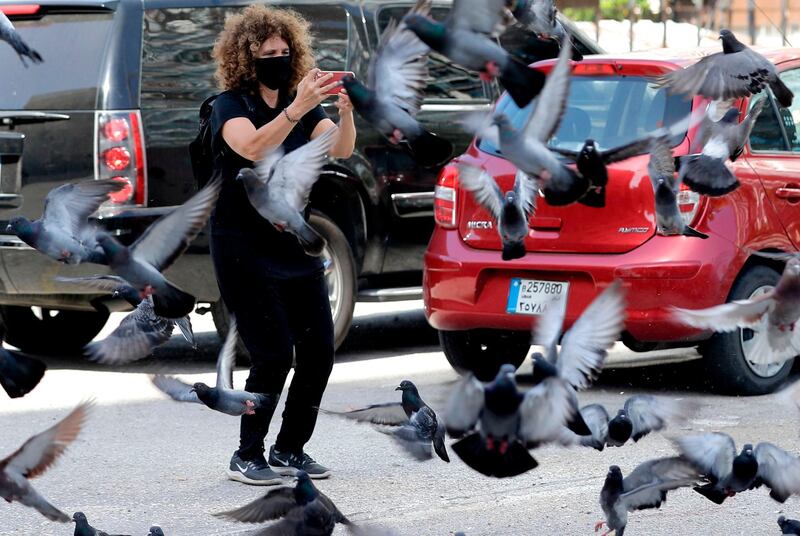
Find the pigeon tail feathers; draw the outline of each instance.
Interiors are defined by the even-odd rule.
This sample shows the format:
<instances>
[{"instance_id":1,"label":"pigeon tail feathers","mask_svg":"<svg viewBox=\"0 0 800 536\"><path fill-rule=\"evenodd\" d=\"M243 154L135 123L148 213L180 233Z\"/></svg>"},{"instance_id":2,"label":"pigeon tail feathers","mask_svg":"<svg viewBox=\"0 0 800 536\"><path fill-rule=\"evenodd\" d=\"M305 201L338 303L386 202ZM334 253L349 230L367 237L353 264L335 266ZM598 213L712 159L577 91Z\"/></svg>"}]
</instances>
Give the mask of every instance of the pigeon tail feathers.
<instances>
[{"instance_id":1,"label":"pigeon tail feathers","mask_svg":"<svg viewBox=\"0 0 800 536\"><path fill-rule=\"evenodd\" d=\"M500 74L499 79L503 86L519 108L527 106L541 91L544 85L546 78L544 74L540 71L532 69L523 63L510 57Z\"/></svg>"},{"instance_id":2,"label":"pigeon tail feathers","mask_svg":"<svg viewBox=\"0 0 800 536\"><path fill-rule=\"evenodd\" d=\"M419 134L413 137L409 137L408 142L413 153L417 164L422 167L433 167L441 165L448 161L451 157L453 152L453 146L451 142L446 139L424 130L422 130Z\"/></svg>"},{"instance_id":3,"label":"pigeon tail feathers","mask_svg":"<svg viewBox=\"0 0 800 536\"><path fill-rule=\"evenodd\" d=\"M188 315L194 308L196 300L194 296L182 290L173 284L167 281L165 290L160 290L157 294L153 294L153 310L159 316L171 319L179 319Z\"/></svg>"},{"instance_id":4,"label":"pigeon tail feathers","mask_svg":"<svg viewBox=\"0 0 800 536\"><path fill-rule=\"evenodd\" d=\"M13 355L4 350L0 350L8 355L0 356L0 383L10 398L18 398L24 396L36 387L44 375L46 368L45 364L39 360L22 355Z\"/></svg>"},{"instance_id":5,"label":"pigeon tail feathers","mask_svg":"<svg viewBox=\"0 0 800 536\"><path fill-rule=\"evenodd\" d=\"M538 463L523 445L516 441L509 444L503 455L497 449L491 450L487 449L486 442L479 433L475 432L452 444L451 448L468 466L484 475L500 478L514 477L537 467Z\"/></svg>"},{"instance_id":6,"label":"pigeon tail feathers","mask_svg":"<svg viewBox=\"0 0 800 536\"><path fill-rule=\"evenodd\" d=\"M690 155L681 161L681 170L682 180L691 190L700 194L714 197L724 195L733 191L741 185L738 180L725 165L724 160L702 155Z\"/></svg>"},{"instance_id":7,"label":"pigeon tail feathers","mask_svg":"<svg viewBox=\"0 0 800 536\"><path fill-rule=\"evenodd\" d=\"M307 254L313 256L320 256L326 244L326 240L312 227L307 223L303 221L303 225L298 229L296 235L300 243Z\"/></svg>"}]
</instances>

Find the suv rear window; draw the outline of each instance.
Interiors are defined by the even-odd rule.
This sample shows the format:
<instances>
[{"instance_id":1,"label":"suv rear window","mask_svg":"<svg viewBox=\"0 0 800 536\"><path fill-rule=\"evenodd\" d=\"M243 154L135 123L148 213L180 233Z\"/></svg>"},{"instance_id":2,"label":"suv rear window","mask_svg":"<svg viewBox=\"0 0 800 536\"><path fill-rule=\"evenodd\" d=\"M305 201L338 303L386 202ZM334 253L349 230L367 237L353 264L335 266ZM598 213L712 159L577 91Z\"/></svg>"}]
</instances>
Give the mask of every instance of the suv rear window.
<instances>
[{"instance_id":1,"label":"suv rear window","mask_svg":"<svg viewBox=\"0 0 800 536\"><path fill-rule=\"evenodd\" d=\"M101 68L106 49L106 43L112 22L113 12L72 14L54 13L34 19L13 19L12 23L27 44L41 55L44 62L25 68L12 48L5 43L0 46L0 62L3 72L0 78L0 110L82 110L95 108Z\"/></svg>"},{"instance_id":2,"label":"suv rear window","mask_svg":"<svg viewBox=\"0 0 800 536\"><path fill-rule=\"evenodd\" d=\"M679 95L668 95L666 89L653 87L648 79L643 77L601 76L574 76L571 81L569 100L559 129L548 145L571 150L579 150L587 138L595 139L601 149L616 147L646 135L663 126L670 126L689 114L691 110L691 103ZM517 129L521 128L537 103L536 99L521 110L507 94L501 98L496 107L495 114L505 113ZM487 140L481 140L478 148L485 152L499 154L498 150Z\"/></svg>"}]
</instances>

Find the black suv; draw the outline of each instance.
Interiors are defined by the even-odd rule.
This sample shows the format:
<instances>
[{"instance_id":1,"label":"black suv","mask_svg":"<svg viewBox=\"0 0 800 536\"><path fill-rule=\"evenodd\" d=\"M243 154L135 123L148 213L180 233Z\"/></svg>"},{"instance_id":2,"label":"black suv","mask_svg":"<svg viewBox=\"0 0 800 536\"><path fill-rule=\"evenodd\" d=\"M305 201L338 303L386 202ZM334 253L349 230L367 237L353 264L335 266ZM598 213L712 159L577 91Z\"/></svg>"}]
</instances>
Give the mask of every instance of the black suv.
<instances>
[{"instance_id":1,"label":"black suv","mask_svg":"<svg viewBox=\"0 0 800 536\"><path fill-rule=\"evenodd\" d=\"M0 3L28 44L42 55L45 63L25 68L8 45L0 48L0 231L13 216L39 217L47 191L65 182L114 177L129 184L97 213L98 222L127 243L135 239L149 223L196 192L187 146L197 133L199 103L216 92L211 48L227 16L250 2L219 0L43 0L35 5L13 0ZM356 300L386 300L419 297L423 253L433 227L433 195L438 169L419 168L406 150L390 145L365 123L359 121L356 151L350 159L331 161L311 193L312 223L328 240L325 258L338 344L347 334ZM33 251L14 236L0 234L0 308L8 342L24 350L39 353L75 350L91 340L103 326L109 311L125 306L74 287L53 282L56 275L89 275L103 268L91 265L65 266ZM413 2L369 2L353 8L331 0L300 0L286 4L312 21L318 64L322 70L352 70L363 80L379 34L391 19L401 17ZM430 130L453 141L457 155L465 149L472 137L459 128L457 120L465 112L488 109L500 88L436 55L430 61L431 78L419 120ZM216 325L224 334L228 319L219 297L205 236L201 235L169 272L169 278L210 306ZM581 54L598 53L596 45L566 22ZM522 30L510 30L500 39L509 47L522 49L528 35ZM434 4L433 17L444 18L450 4ZM327 112L334 117L337 109L329 102Z\"/></svg>"}]
</instances>

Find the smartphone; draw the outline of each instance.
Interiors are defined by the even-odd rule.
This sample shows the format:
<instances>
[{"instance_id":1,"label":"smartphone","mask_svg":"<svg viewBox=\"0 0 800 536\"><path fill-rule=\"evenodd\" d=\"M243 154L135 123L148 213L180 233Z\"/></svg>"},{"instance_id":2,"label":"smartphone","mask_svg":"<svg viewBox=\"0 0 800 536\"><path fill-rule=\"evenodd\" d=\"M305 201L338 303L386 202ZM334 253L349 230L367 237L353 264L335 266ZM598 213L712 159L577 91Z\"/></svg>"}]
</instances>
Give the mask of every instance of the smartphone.
<instances>
[{"instance_id":1,"label":"smartphone","mask_svg":"<svg viewBox=\"0 0 800 536\"><path fill-rule=\"evenodd\" d=\"M327 84L331 84L335 82L340 82L344 77L348 75L355 76L352 71L320 71L319 76L324 76L325 74L332 73L333 75L327 82ZM326 94L331 95L338 95L342 88L341 85L337 85L327 91Z\"/></svg>"}]
</instances>

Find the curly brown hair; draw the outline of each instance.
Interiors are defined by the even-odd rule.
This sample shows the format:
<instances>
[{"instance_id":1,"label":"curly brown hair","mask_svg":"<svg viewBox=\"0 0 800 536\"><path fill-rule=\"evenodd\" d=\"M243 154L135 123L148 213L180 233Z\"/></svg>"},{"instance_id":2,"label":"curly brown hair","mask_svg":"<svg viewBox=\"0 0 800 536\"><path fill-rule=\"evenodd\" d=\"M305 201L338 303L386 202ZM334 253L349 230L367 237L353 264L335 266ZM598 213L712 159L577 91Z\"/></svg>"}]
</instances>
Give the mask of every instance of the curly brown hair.
<instances>
[{"instance_id":1,"label":"curly brown hair","mask_svg":"<svg viewBox=\"0 0 800 536\"><path fill-rule=\"evenodd\" d=\"M272 36L280 36L288 44L291 56L292 74L289 81L289 87L293 90L306 73L315 65L311 43L312 39L309 29L310 23L298 13L290 9L268 7L261 4L254 4L247 7L240 13L227 18L223 30L215 43L212 56L218 62L215 76L218 86L224 90L237 89L257 92L258 82L256 78L254 61L263 42Z\"/></svg>"}]
</instances>

